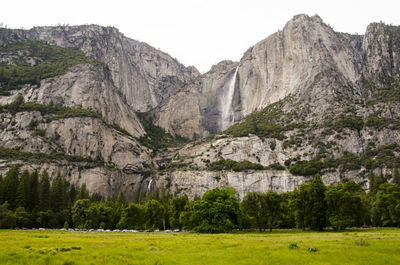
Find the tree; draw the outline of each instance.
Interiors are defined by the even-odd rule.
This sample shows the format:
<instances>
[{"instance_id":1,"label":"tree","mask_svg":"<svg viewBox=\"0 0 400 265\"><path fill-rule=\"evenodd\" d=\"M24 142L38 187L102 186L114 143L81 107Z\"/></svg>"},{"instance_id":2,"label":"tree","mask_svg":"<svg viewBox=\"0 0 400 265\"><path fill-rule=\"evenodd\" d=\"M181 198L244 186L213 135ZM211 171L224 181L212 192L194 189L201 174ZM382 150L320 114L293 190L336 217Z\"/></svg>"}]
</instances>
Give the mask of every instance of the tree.
<instances>
[{"instance_id":1,"label":"tree","mask_svg":"<svg viewBox=\"0 0 400 265\"><path fill-rule=\"evenodd\" d=\"M310 186L310 194L312 206L311 207L311 219L310 228L313 230L317 230L321 231L326 225L326 209L325 192L326 188L319 174L316 174Z\"/></svg>"},{"instance_id":2,"label":"tree","mask_svg":"<svg viewBox=\"0 0 400 265\"><path fill-rule=\"evenodd\" d=\"M235 190L229 187L222 189L215 189L207 191L203 196L201 200L194 202L192 210L192 219L194 230L200 232L227 232L238 227L240 214L240 209L238 200L235 195Z\"/></svg>"},{"instance_id":3,"label":"tree","mask_svg":"<svg viewBox=\"0 0 400 265\"><path fill-rule=\"evenodd\" d=\"M146 226L148 228L160 229L164 229L165 220L164 215L165 217L165 212L164 214L165 209L161 203L160 202L160 201L155 200L151 200L147 202L145 206Z\"/></svg>"},{"instance_id":4,"label":"tree","mask_svg":"<svg viewBox=\"0 0 400 265\"><path fill-rule=\"evenodd\" d=\"M380 185L386 183L387 181L383 174L377 175L372 172L370 172L368 177L369 179L369 192L371 195L375 195L376 194L378 190Z\"/></svg>"},{"instance_id":5,"label":"tree","mask_svg":"<svg viewBox=\"0 0 400 265\"><path fill-rule=\"evenodd\" d=\"M377 225L388 226L396 226L400 225L400 187L394 184L388 183L384 183L379 187L374 205L373 211L378 221Z\"/></svg>"},{"instance_id":6,"label":"tree","mask_svg":"<svg viewBox=\"0 0 400 265\"><path fill-rule=\"evenodd\" d=\"M124 209L123 214L122 212L121 218L117 226L118 229L144 229L146 220L145 213L146 210L144 206L139 204L131 203L130 203L128 207Z\"/></svg>"},{"instance_id":7,"label":"tree","mask_svg":"<svg viewBox=\"0 0 400 265\"><path fill-rule=\"evenodd\" d=\"M181 213L184 211L186 206L189 202L188 198L186 195L182 195L184 196L175 197L170 200L170 208L169 206L170 212L170 223L173 228L175 228L182 229L183 224L181 223L180 218Z\"/></svg>"},{"instance_id":8,"label":"tree","mask_svg":"<svg viewBox=\"0 0 400 265\"><path fill-rule=\"evenodd\" d=\"M29 177L26 194L27 200L26 202L28 211L31 211L38 207L39 197L39 191L38 193L39 185L38 173L37 171L33 171L30 175Z\"/></svg>"},{"instance_id":9,"label":"tree","mask_svg":"<svg viewBox=\"0 0 400 265\"><path fill-rule=\"evenodd\" d=\"M26 193L26 188L25 190L26 183L25 185L26 178L21 178L21 180L19 182L18 189L17 187L16 202L15 200L16 207L26 207L26 200L27 202Z\"/></svg>"},{"instance_id":10,"label":"tree","mask_svg":"<svg viewBox=\"0 0 400 265\"><path fill-rule=\"evenodd\" d=\"M400 174L398 168L395 168L393 172L393 183L400 186Z\"/></svg>"},{"instance_id":11,"label":"tree","mask_svg":"<svg viewBox=\"0 0 400 265\"><path fill-rule=\"evenodd\" d=\"M261 232L264 226L265 220L265 215L264 217L263 212L262 205L263 205L260 194L259 194L255 192L249 192L243 199L242 204L241 202L241 207L244 215L249 217L251 221L259 230L259 232Z\"/></svg>"},{"instance_id":12,"label":"tree","mask_svg":"<svg viewBox=\"0 0 400 265\"><path fill-rule=\"evenodd\" d=\"M15 209L16 205L16 196L19 184L19 167L15 166L14 166L7 172L5 177L3 181L3 201L8 202L9 204L9 208L11 209Z\"/></svg>"},{"instance_id":13,"label":"tree","mask_svg":"<svg viewBox=\"0 0 400 265\"><path fill-rule=\"evenodd\" d=\"M80 199L75 202L74 205L71 210L73 225L74 223L75 227L83 228L85 225L87 217L87 208L89 208L90 203L89 199Z\"/></svg>"},{"instance_id":14,"label":"tree","mask_svg":"<svg viewBox=\"0 0 400 265\"><path fill-rule=\"evenodd\" d=\"M0 175L0 203L1 205L4 201L4 196L3 181L3 177L1 173Z\"/></svg>"},{"instance_id":15,"label":"tree","mask_svg":"<svg viewBox=\"0 0 400 265\"><path fill-rule=\"evenodd\" d=\"M292 208L291 202L293 197L293 192L288 192L280 194L281 198L281 205L280 203L281 209L281 220L279 224L279 228L291 228L296 227L295 217L294 212Z\"/></svg>"},{"instance_id":16,"label":"tree","mask_svg":"<svg viewBox=\"0 0 400 265\"><path fill-rule=\"evenodd\" d=\"M292 197L290 200L290 206L294 213L297 228L301 228L301 229L305 230L306 227L309 227L311 220L311 207L312 205L310 201L311 199L311 185L309 184L301 184L298 189L293 192Z\"/></svg>"},{"instance_id":17,"label":"tree","mask_svg":"<svg viewBox=\"0 0 400 265\"><path fill-rule=\"evenodd\" d=\"M52 210L48 209L47 211L42 211L38 213L37 222L41 227L57 228L55 227L59 226L54 213Z\"/></svg>"},{"instance_id":18,"label":"tree","mask_svg":"<svg viewBox=\"0 0 400 265\"><path fill-rule=\"evenodd\" d=\"M16 219L15 215L9 208L9 204L10 203L6 202L1 205L0 206L0 229L10 229L15 227L16 225Z\"/></svg>"},{"instance_id":19,"label":"tree","mask_svg":"<svg viewBox=\"0 0 400 265\"><path fill-rule=\"evenodd\" d=\"M122 206L126 206L127 202L126 204L126 200L123 192L121 190L120 192L117 199L117 203Z\"/></svg>"},{"instance_id":20,"label":"tree","mask_svg":"<svg viewBox=\"0 0 400 265\"><path fill-rule=\"evenodd\" d=\"M30 222L30 217L28 213L24 208L20 206L15 210L16 224L19 227L28 227Z\"/></svg>"},{"instance_id":21,"label":"tree","mask_svg":"<svg viewBox=\"0 0 400 265\"><path fill-rule=\"evenodd\" d=\"M99 213L98 204L96 203L91 203L89 207L86 209L85 210L86 219L84 227L91 229L94 229L99 227ZM87 200L86 198L85 200Z\"/></svg>"},{"instance_id":22,"label":"tree","mask_svg":"<svg viewBox=\"0 0 400 265\"><path fill-rule=\"evenodd\" d=\"M270 191L265 194L261 194L262 213L264 217L265 223L264 230L267 225L270 231L272 231L273 226L279 219L282 213L280 203L281 203L281 199L280 195L275 192L271 191Z\"/></svg>"},{"instance_id":23,"label":"tree","mask_svg":"<svg viewBox=\"0 0 400 265\"><path fill-rule=\"evenodd\" d=\"M349 181L343 185L342 184L329 186L326 191L327 211L328 220L331 225L336 229L342 230L349 226L358 224L361 222L363 209L362 201L360 196L363 191L360 186L353 181Z\"/></svg>"},{"instance_id":24,"label":"tree","mask_svg":"<svg viewBox=\"0 0 400 265\"><path fill-rule=\"evenodd\" d=\"M47 171L43 171L40 178L39 187L39 194L38 198L39 202L39 210L45 212L50 209L50 184L49 177Z\"/></svg>"},{"instance_id":25,"label":"tree","mask_svg":"<svg viewBox=\"0 0 400 265\"><path fill-rule=\"evenodd\" d=\"M83 183L80 188L79 191L78 195L76 196L75 200L84 199L88 199L89 197L89 193L86 187L86 185L87 184Z\"/></svg>"},{"instance_id":26,"label":"tree","mask_svg":"<svg viewBox=\"0 0 400 265\"><path fill-rule=\"evenodd\" d=\"M103 202L99 203L98 207L99 217L99 227L103 229L114 229L114 228L119 221L119 217L117 220L117 215L116 215L114 210L115 204L113 201L105 201L107 202Z\"/></svg>"},{"instance_id":27,"label":"tree","mask_svg":"<svg viewBox=\"0 0 400 265\"><path fill-rule=\"evenodd\" d=\"M52 209L55 213L60 211L65 208L67 204L66 187L64 182L61 176L60 171L56 176L52 183L50 191L50 204Z\"/></svg>"}]
</instances>

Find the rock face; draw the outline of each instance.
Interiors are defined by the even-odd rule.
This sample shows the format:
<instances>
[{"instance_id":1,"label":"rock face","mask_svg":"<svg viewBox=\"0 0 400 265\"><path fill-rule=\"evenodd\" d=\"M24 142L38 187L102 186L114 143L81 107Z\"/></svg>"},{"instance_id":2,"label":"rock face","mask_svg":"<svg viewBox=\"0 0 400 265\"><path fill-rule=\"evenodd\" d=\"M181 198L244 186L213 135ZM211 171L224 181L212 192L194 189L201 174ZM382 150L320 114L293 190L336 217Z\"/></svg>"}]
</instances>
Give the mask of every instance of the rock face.
<instances>
[{"instance_id":1,"label":"rock face","mask_svg":"<svg viewBox=\"0 0 400 265\"><path fill-rule=\"evenodd\" d=\"M108 195L122 191L126 194L148 192L165 189L174 194L202 195L206 190L229 185L236 189L240 199L249 191L264 192L268 190L283 192L291 190L313 178L310 174L294 174L291 166L296 163L309 161L338 163L319 170L326 184L338 183L351 178L368 189L367 174L371 171L391 173L394 167L399 167L400 113L399 95L400 28L376 23L369 25L364 36L335 32L317 16L298 15L288 22L284 29L266 38L247 50L239 62L225 61L219 63L201 76L194 67L185 67L168 55L145 44L125 37L114 28L91 25L87 26L40 27L29 30L16 30L0 29L0 46L14 41L39 40L65 47L78 47L88 56L104 64L78 64L57 77L42 80L40 85L26 85L7 96L0 96L0 105L10 104L21 94L25 101L91 110L99 114L95 117L58 117L38 111L0 112L0 147L16 148L22 152L51 154L64 153L61 161L29 162L23 166L29 169L47 169L53 177L58 170L74 184L86 183L90 191ZM140 141L140 137L147 137L145 128L134 111L149 111L154 123L172 134L195 140L186 145L160 151L156 154ZM212 171L209 166L222 158L240 162L245 160L263 166L264 170ZM35 65L37 58L20 53L17 57L26 65ZM0 51L0 63L12 64L15 58ZM2 161L2 170L20 161ZM86 162L76 161L77 157L90 159ZM234 124L225 134L220 132ZM240 128L244 124L249 128Z\"/></svg>"},{"instance_id":2,"label":"rock face","mask_svg":"<svg viewBox=\"0 0 400 265\"><path fill-rule=\"evenodd\" d=\"M68 70L64 75L54 78L43 80L39 88L35 86L26 86L20 90L12 91L13 95L8 97L0 97L0 104L4 105L13 102L18 95L23 95L25 102L35 102L45 104L53 103L69 107L81 108L94 110L102 116L109 124L115 124L124 129L134 136L140 136L145 133L141 124L132 108L127 105L125 100L113 83L112 79L107 72L102 66L82 65L78 65Z\"/></svg>"},{"instance_id":3,"label":"rock face","mask_svg":"<svg viewBox=\"0 0 400 265\"><path fill-rule=\"evenodd\" d=\"M156 118L156 124L164 128L170 133L180 135L192 139L200 138L216 132L220 131L220 117L221 103L220 99L227 88L229 81L233 76L236 68L238 64L230 61L224 61L213 67L211 70L188 85L184 89L168 99L157 108L153 112Z\"/></svg>"},{"instance_id":4,"label":"rock face","mask_svg":"<svg viewBox=\"0 0 400 265\"><path fill-rule=\"evenodd\" d=\"M30 30L14 30L0 29L0 45L5 42L16 41L21 41L26 39L35 40L40 40L63 47L77 47L86 53L85 54L104 63L109 67L112 79L116 88L121 92L127 103L134 111L147 111L155 107L164 99L177 92L181 86L200 74L194 67L185 67L167 54L156 49L145 43L140 42L127 38L116 29L109 27L103 27L95 25L90 25L86 26L69 26L47 27L36 27ZM170 89L164 90L163 78L170 76L177 80Z\"/></svg>"},{"instance_id":5,"label":"rock face","mask_svg":"<svg viewBox=\"0 0 400 265\"><path fill-rule=\"evenodd\" d=\"M282 31L275 33L246 51L239 63L219 64L213 67L211 71L198 78L196 83L190 85L182 92L169 99L161 108L156 110L158 119L158 124L170 132L183 135L187 137L203 136L220 131L221 127L217 125L222 115L217 103L230 79L235 67L239 65L233 101L224 104L231 104L237 121L253 112L285 98L289 95L295 95L306 101L324 101L335 100L338 93L352 99L356 98L360 99L364 91L362 82L363 78L370 78L374 76L383 75L395 76L399 71L399 44L392 35L399 31L396 27L391 28L382 24L370 24L364 36L344 34L335 32L317 16L298 15L288 22ZM178 102L190 102L187 106ZM188 105L192 107L187 111Z\"/></svg>"},{"instance_id":6,"label":"rock face","mask_svg":"<svg viewBox=\"0 0 400 265\"><path fill-rule=\"evenodd\" d=\"M193 200L196 195L200 196L210 189L219 188L230 186L236 190L239 200L242 200L247 193L253 191L260 192L275 191L280 193L294 190L299 185L308 182L311 178L295 177L289 173L281 171L245 172L226 172L194 171L176 171L170 173L165 176L153 179L161 189L162 188L169 183L173 183L170 189L171 193L179 195L188 194L189 198Z\"/></svg>"}]
</instances>

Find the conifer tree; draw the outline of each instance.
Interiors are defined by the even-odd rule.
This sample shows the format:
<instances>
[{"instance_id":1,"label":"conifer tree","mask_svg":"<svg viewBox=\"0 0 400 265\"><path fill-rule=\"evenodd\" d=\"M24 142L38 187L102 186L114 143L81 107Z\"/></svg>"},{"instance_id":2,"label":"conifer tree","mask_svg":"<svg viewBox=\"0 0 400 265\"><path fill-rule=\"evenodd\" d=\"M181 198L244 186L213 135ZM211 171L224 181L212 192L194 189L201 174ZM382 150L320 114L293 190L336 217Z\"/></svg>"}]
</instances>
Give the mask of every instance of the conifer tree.
<instances>
[{"instance_id":1,"label":"conifer tree","mask_svg":"<svg viewBox=\"0 0 400 265\"><path fill-rule=\"evenodd\" d=\"M50 209L50 184L49 177L47 171L43 171L40 178L39 189L39 210L45 212Z\"/></svg>"},{"instance_id":2,"label":"conifer tree","mask_svg":"<svg viewBox=\"0 0 400 265\"><path fill-rule=\"evenodd\" d=\"M39 184L38 173L39 172L35 171L30 174L28 183L27 188L27 202L26 200L27 206L27 210L31 211L36 208L38 207L39 195L39 191L38 193Z\"/></svg>"},{"instance_id":3,"label":"conifer tree","mask_svg":"<svg viewBox=\"0 0 400 265\"><path fill-rule=\"evenodd\" d=\"M9 209L13 210L14 209L16 208L16 196L19 184L19 167L15 166L12 168L7 172L5 177L3 181L3 198L4 202L8 202L9 204Z\"/></svg>"},{"instance_id":4,"label":"conifer tree","mask_svg":"<svg viewBox=\"0 0 400 265\"><path fill-rule=\"evenodd\" d=\"M28 171L26 170L24 170L20 178L16 196L16 207L22 206L25 210L27 207L29 191L29 183L30 175Z\"/></svg>"},{"instance_id":5,"label":"conifer tree","mask_svg":"<svg viewBox=\"0 0 400 265\"><path fill-rule=\"evenodd\" d=\"M3 177L1 173L0 176L0 204L2 204L4 200L3 197L4 197L3 192Z\"/></svg>"},{"instance_id":6,"label":"conifer tree","mask_svg":"<svg viewBox=\"0 0 400 265\"><path fill-rule=\"evenodd\" d=\"M400 186L400 176L398 168L395 168L393 172L393 183Z\"/></svg>"},{"instance_id":7,"label":"conifer tree","mask_svg":"<svg viewBox=\"0 0 400 265\"><path fill-rule=\"evenodd\" d=\"M311 219L310 228L313 230L317 230L321 231L326 225L326 214L327 208L325 198L325 192L326 188L319 174L316 174L311 184L311 204L312 202L311 211Z\"/></svg>"},{"instance_id":8,"label":"conifer tree","mask_svg":"<svg viewBox=\"0 0 400 265\"><path fill-rule=\"evenodd\" d=\"M126 200L123 192L121 191L119 194L117 201L118 204L121 205L126 205Z\"/></svg>"},{"instance_id":9,"label":"conifer tree","mask_svg":"<svg viewBox=\"0 0 400 265\"><path fill-rule=\"evenodd\" d=\"M21 179L18 186L16 197L16 207L21 207L26 208L26 200L25 179Z\"/></svg>"},{"instance_id":10,"label":"conifer tree","mask_svg":"<svg viewBox=\"0 0 400 265\"><path fill-rule=\"evenodd\" d=\"M50 196L51 202L51 207L54 212L58 212L64 209L66 205L66 188L63 180L60 173L59 171L52 183L51 188Z\"/></svg>"},{"instance_id":11,"label":"conifer tree","mask_svg":"<svg viewBox=\"0 0 400 265\"><path fill-rule=\"evenodd\" d=\"M87 184L83 183L80 188L75 200L84 199L88 199L89 197L89 193L87 189L86 190L86 185Z\"/></svg>"}]
</instances>

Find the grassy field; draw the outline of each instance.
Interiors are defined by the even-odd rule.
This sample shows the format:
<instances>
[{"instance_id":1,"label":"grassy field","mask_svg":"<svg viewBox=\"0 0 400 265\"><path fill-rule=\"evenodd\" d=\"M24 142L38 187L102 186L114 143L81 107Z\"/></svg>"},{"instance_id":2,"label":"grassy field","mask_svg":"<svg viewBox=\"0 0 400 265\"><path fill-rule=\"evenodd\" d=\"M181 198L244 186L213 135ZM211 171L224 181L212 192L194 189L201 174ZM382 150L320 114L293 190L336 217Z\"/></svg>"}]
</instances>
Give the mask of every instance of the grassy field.
<instances>
[{"instance_id":1,"label":"grassy field","mask_svg":"<svg viewBox=\"0 0 400 265\"><path fill-rule=\"evenodd\" d=\"M0 264L148 264L400 264L400 229L368 229L342 232L322 232L280 231L269 233L203 234L184 233L178 234L154 233L91 233L87 232L39 231L22 231L0 230Z\"/></svg>"}]
</instances>

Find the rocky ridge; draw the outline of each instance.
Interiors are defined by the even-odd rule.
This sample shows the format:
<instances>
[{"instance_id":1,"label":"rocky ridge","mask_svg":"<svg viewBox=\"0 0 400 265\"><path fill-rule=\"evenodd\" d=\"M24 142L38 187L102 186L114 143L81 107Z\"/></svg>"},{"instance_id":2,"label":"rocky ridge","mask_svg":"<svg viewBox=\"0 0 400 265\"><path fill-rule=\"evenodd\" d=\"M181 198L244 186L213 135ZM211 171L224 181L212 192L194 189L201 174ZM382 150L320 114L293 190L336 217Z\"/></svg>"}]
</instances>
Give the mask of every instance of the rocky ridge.
<instances>
[{"instance_id":1,"label":"rocky ridge","mask_svg":"<svg viewBox=\"0 0 400 265\"><path fill-rule=\"evenodd\" d=\"M398 142L400 138L399 77L400 31L398 27L375 23L369 25L364 36L335 32L317 16L298 15L289 21L283 29L248 49L239 62L224 61L212 67L210 71L201 75L192 67L185 67L169 56L145 44L126 38L115 29L96 26L64 27L39 27L29 31L0 29L0 45L14 41L39 40L65 47L77 46L88 56L105 64L82 64L72 67L63 75L41 81L40 85L26 85L7 96L0 97L0 105L10 104L21 94L26 101L92 110L97 113L97 117L71 117L67 119L54 119L39 112L2 113L2 129L1 146L28 152L63 152L67 155L92 158L92 162L79 163L67 161L63 165L54 161L25 165L31 169L47 168L54 174L59 169L74 183L88 183L89 189L107 195L123 190L127 194L134 192L151 192L164 189L176 194L200 195L211 188L229 185L235 188L241 198L249 191L288 191L307 181L316 173L322 174L325 183L330 184L353 179L368 189L367 173L373 171L390 174L394 167L400 167ZM139 140L148 133L134 111L149 111L152 121L170 133L197 140L182 147L172 148L154 153ZM239 163L245 161L258 165L259 169L215 170L212 165L228 159ZM232 127L220 134L222 104L230 104L233 111ZM234 94L231 102L222 102L221 98L234 80ZM10 64L14 59L2 53L1 62ZM34 63L35 59L25 55L25 63ZM98 157L102 165L92 164ZM39 124L32 128L32 120Z\"/></svg>"}]
</instances>

